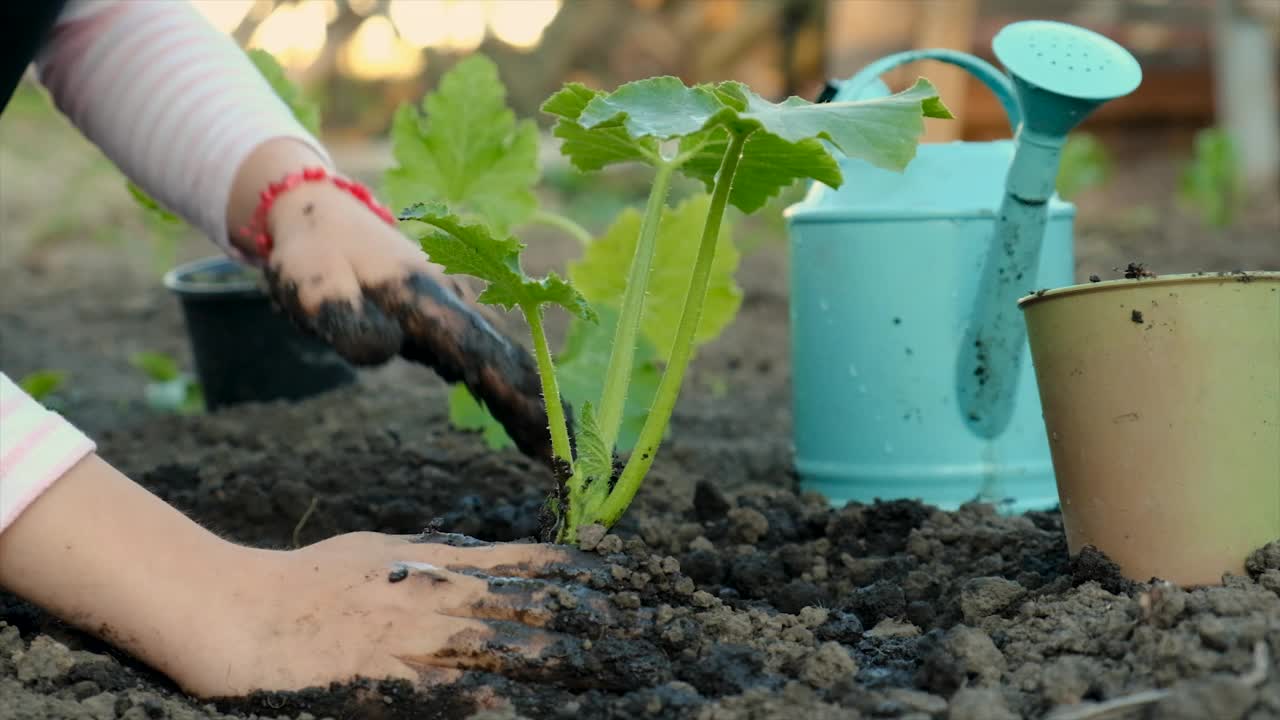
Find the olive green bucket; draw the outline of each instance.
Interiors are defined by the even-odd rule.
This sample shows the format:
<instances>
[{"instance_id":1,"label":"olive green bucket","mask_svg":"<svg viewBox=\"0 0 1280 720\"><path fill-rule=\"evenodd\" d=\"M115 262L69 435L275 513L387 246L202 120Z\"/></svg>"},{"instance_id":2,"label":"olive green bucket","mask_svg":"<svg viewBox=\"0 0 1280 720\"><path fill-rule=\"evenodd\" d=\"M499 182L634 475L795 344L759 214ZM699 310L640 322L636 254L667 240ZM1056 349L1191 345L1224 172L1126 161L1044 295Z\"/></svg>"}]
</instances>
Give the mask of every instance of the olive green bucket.
<instances>
[{"instance_id":1,"label":"olive green bucket","mask_svg":"<svg viewBox=\"0 0 1280 720\"><path fill-rule=\"evenodd\" d=\"M1128 577L1142 582L1156 577L1185 586L1219 584L1226 573L1241 574L1249 552L1280 536L1280 272L1178 275L1091 283L1038 293L1021 299L1071 554L1090 544L1113 558Z\"/></svg>"}]
</instances>

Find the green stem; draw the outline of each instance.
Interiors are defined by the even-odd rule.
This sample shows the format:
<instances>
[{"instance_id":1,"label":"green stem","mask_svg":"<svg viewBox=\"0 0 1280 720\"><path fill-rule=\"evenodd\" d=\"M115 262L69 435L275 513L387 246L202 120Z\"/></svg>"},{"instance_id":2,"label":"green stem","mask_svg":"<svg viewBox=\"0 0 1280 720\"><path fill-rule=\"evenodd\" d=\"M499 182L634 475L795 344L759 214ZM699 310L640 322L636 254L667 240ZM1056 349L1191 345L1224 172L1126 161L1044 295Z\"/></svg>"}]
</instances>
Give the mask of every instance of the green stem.
<instances>
[{"instance_id":1,"label":"green stem","mask_svg":"<svg viewBox=\"0 0 1280 720\"><path fill-rule=\"evenodd\" d=\"M530 219L534 222L560 229L578 241L581 245L586 246L592 242L593 236L588 230L568 217L546 210L538 209Z\"/></svg>"},{"instance_id":2,"label":"green stem","mask_svg":"<svg viewBox=\"0 0 1280 720\"><path fill-rule=\"evenodd\" d=\"M597 416L606 449L613 450L619 433L633 367L642 313L651 271L657 236L671 181L676 165L664 162L658 166L641 224L635 252L631 262L604 383L604 389Z\"/></svg>"},{"instance_id":3,"label":"green stem","mask_svg":"<svg viewBox=\"0 0 1280 720\"><path fill-rule=\"evenodd\" d=\"M542 310L541 305L520 305L532 335L550 430L553 452L557 458L566 463L571 474L573 462L567 427L553 362L543 325Z\"/></svg>"},{"instance_id":4,"label":"green stem","mask_svg":"<svg viewBox=\"0 0 1280 720\"><path fill-rule=\"evenodd\" d=\"M684 377L692 356L695 335L701 320L720 228L748 132L734 135L727 150L718 174L683 310L674 341L672 353L635 448L613 490L591 519L610 527L617 521L629 505L652 464L675 406Z\"/></svg>"}]
</instances>

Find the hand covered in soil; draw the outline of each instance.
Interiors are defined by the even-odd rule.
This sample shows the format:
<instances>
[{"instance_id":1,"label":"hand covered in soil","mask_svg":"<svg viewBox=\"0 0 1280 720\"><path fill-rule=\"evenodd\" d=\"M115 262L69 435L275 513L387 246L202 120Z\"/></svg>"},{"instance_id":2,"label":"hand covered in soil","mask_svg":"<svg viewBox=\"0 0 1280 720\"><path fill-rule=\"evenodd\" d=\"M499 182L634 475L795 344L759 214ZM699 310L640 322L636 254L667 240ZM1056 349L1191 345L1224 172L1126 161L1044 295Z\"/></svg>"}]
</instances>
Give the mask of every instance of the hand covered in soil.
<instances>
[{"instance_id":1,"label":"hand covered in soil","mask_svg":"<svg viewBox=\"0 0 1280 720\"><path fill-rule=\"evenodd\" d=\"M405 679L421 685L455 681L467 670L481 670L519 678L599 684L599 674L586 673L584 641L562 631L567 617L603 619L610 612L604 600L587 589L551 576L584 571L593 563L570 549L543 545L507 544L457 547L374 533L351 533L293 551L272 553L250 566L248 578L254 579L228 635L229 645L219 657L183 654L169 672L188 691L204 697L241 695L258 690L292 690L361 678Z\"/></svg>"},{"instance_id":2,"label":"hand covered in soil","mask_svg":"<svg viewBox=\"0 0 1280 720\"><path fill-rule=\"evenodd\" d=\"M378 365L398 355L433 368L446 382L463 382L501 422L522 452L550 463L552 456L548 424L536 366L528 350L499 332L474 299L474 293L427 258L415 244L344 191L327 184L303 185L280 197L269 217L275 245L266 274L274 298L296 322L331 344L344 358L356 365Z\"/></svg>"},{"instance_id":3,"label":"hand covered in soil","mask_svg":"<svg viewBox=\"0 0 1280 720\"><path fill-rule=\"evenodd\" d=\"M618 622L616 610L601 595L584 587L582 577L604 584L602 562L571 548L524 544L490 545L440 532L407 538L371 533L352 533L289 552L251 548L217 537L91 453L40 495L0 537L0 586L135 656L199 697L236 696L258 690L290 690L355 679L404 679L425 684L454 680L468 670L573 687L617 688L635 680L634 666L663 668L661 652L648 644L584 638Z\"/></svg>"}]
</instances>

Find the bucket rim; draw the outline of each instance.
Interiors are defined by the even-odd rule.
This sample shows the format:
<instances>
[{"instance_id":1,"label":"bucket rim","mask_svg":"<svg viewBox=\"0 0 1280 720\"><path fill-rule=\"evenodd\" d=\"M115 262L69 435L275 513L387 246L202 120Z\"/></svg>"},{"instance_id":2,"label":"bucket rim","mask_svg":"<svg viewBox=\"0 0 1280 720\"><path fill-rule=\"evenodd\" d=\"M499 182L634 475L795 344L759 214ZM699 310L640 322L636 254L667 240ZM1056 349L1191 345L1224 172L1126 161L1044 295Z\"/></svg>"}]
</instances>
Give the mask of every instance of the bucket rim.
<instances>
[{"instance_id":1,"label":"bucket rim","mask_svg":"<svg viewBox=\"0 0 1280 720\"><path fill-rule=\"evenodd\" d=\"M1092 293L1129 290L1141 287L1157 286L1162 287L1196 284L1221 284L1230 283L1249 284L1254 282L1273 283L1280 283L1280 271L1205 271L1193 273L1162 275L1150 278L1126 278L1084 283L1037 291L1021 298L1017 301L1020 309L1025 309L1029 306L1055 299Z\"/></svg>"},{"instance_id":2,"label":"bucket rim","mask_svg":"<svg viewBox=\"0 0 1280 720\"><path fill-rule=\"evenodd\" d=\"M224 256L213 256L182 264L171 269L163 275L163 284L168 290L186 299L223 299L235 297L258 297L264 295L258 282L250 274L251 268ZM220 282L209 282L193 279L196 274L214 272L242 276L244 278Z\"/></svg>"}]
</instances>

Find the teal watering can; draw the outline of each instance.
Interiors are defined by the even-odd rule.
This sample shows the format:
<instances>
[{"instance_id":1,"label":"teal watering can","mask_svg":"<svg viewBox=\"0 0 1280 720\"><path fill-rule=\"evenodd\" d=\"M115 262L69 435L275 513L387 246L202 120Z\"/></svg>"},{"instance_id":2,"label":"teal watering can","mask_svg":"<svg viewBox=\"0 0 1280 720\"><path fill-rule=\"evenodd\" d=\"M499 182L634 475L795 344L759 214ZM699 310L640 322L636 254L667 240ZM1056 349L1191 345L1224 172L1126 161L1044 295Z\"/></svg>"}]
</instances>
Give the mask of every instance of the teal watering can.
<instances>
[{"instance_id":1,"label":"teal watering can","mask_svg":"<svg viewBox=\"0 0 1280 720\"><path fill-rule=\"evenodd\" d=\"M1066 134L1104 101L1131 93L1141 81L1141 68L1130 53L1102 35L1064 23L1030 20L1005 27L994 37L993 48L1009 77L978 57L945 49L913 51L884 57L835 89L833 102L854 101L890 94L879 76L898 65L927 58L956 65L973 74L997 97L1009 117L1013 140L924 144L904 173L883 170L856 159L840 160L845 182L837 191L818 183L786 213L790 244L793 429L797 471L803 489L821 492L834 503L916 498L947 510L978 499L1010 513L1054 507L1058 496L1018 299L1033 290L1074 284L1073 206L1054 195L1054 186Z\"/></svg>"}]
</instances>

